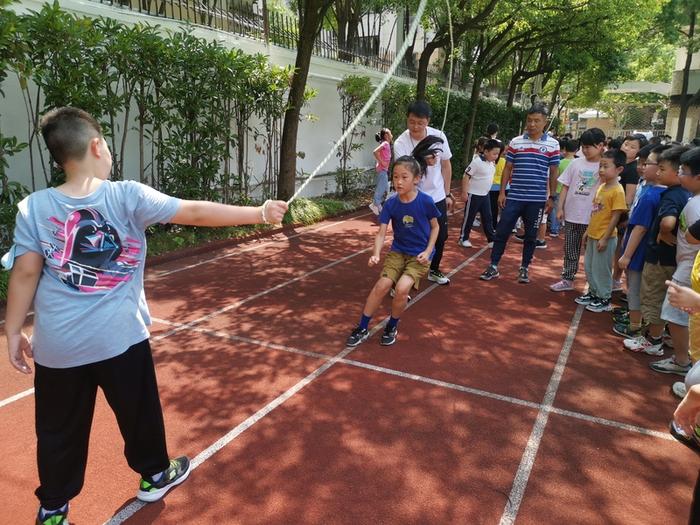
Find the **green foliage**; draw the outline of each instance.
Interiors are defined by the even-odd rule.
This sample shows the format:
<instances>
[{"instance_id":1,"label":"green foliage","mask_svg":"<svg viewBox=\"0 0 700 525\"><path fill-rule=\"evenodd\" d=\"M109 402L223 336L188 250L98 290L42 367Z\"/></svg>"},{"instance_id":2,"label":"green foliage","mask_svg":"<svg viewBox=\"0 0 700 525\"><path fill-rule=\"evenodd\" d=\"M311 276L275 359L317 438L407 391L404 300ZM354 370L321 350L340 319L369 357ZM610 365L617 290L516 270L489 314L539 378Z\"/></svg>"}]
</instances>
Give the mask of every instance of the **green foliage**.
<instances>
[{"instance_id":1,"label":"green foliage","mask_svg":"<svg viewBox=\"0 0 700 525\"><path fill-rule=\"evenodd\" d=\"M347 130L371 96L374 89L369 78L365 76L348 75L339 82L337 87L341 103L341 124L343 132ZM355 142L365 136L366 130L366 123L361 121L353 130L343 142L337 152L340 162L339 169L336 176L337 185L342 195L346 195L356 188L359 182L361 171L348 168L353 152L363 148L363 145ZM366 118L371 117L372 109L366 113Z\"/></svg>"}]
</instances>

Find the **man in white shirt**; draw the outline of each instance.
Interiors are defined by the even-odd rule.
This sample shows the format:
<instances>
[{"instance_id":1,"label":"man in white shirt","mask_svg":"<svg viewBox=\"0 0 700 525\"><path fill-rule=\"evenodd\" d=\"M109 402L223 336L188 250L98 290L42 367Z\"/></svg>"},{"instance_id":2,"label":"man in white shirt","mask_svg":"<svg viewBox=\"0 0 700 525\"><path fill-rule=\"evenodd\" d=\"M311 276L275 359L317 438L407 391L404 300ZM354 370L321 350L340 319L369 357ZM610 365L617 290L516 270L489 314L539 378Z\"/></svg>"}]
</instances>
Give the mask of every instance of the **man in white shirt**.
<instances>
[{"instance_id":1,"label":"man in white shirt","mask_svg":"<svg viewBox=\"0 0 700 525\"><path fill-rule=\"evenodd\" d=\"M438 158L436 163L427 167L426 173L420 184L419 189L432 197L441 215L438 219L440 229L435 247L435 251L427 279L441 285L449 284L449 280L439 269L448 232L447 213L454 207L454 198L450 192L452 173L452 169L450 160L452 155L446 136L443 132L429 126L432 110L427 102L420 100L410 104L407 110L407 129L394 141L394 159L407 155L412 155L413 150L418 143L428 135L438 136L444 140L441 145L442 151L438 153Z\"/></svg>"}]
</instances>

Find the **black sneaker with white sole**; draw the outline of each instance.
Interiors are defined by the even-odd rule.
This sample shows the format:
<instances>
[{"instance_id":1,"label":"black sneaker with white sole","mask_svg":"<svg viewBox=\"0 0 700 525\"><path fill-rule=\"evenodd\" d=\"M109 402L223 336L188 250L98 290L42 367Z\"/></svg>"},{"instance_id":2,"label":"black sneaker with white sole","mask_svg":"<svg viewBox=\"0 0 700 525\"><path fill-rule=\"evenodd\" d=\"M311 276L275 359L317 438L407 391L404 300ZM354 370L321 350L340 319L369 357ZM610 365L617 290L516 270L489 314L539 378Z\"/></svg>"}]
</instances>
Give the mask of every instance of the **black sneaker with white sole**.
<instances>
[{"instance_id":1,"label":"black sneaker with white sole","mask_svg":"<svg viewBox=\"0 0 700 525\"><path fill-rule=\"evenodd\" d=\"M517 282L519 283L526 284L530 282L528 268L526 267L520 267Z\"/></svg>"},{"instance_id":2,"label":"black sneaker with white sole","mask_svg":"<svg viewBox=\"0 0 700 525\"><path fill-rule=\"evenodd\" d=\"M346 340L346 346L351 347L357 346L363 342L368 338L369 334L368 330L357 326L349 336Z\"/></svg>"},{"instance_id":3,"label":"black sneaker with white sole","mask_svg":"<svg viewBox=\"0 0 700 525\"><path fill-rule=\"evenodd\" d=\"M430 270L428 276L428 280L436 283L439 285L446 285L450 283L450 280L443 273L438 270Z\"/></svg>"},{"instance_id":4,"label":"black sneaker with white sole","mask_svg":"<svg viewBox=\"0 0 700 525\"><path fill-rule=\"evenodd\" d=\"M171 460L169 466L162 474L159 480L154 482L152 478L145 479L142 476L136 498L145 502L154 502L160 500L168 491L186 480L191 470L191 464L187 457L183 456Z\"/></svg>"},{"instance_id":5,"label":"black sneaker with white sole","mask_svg":"<svg viewBox=\"0 0 700 525\"><path fill-rule=\"evenodd\" d=\"M384 331L380 341L380 345L387 346L392 345L396 342L397 336L397 325L391 328L387 325Z\"/></svg>"},{"instance_id":6,"label":"black sneaker with white sole","mask_svg":"<svg viewBox=\"0 0 700 525\"><path fill-rule=\"evenodd\" d=\"M497 267L493 266L494 265L489 265L480 276L481 281L482 280L489 281L493 279L498 278L500 274Z\"/></svg>"}]
</instances>

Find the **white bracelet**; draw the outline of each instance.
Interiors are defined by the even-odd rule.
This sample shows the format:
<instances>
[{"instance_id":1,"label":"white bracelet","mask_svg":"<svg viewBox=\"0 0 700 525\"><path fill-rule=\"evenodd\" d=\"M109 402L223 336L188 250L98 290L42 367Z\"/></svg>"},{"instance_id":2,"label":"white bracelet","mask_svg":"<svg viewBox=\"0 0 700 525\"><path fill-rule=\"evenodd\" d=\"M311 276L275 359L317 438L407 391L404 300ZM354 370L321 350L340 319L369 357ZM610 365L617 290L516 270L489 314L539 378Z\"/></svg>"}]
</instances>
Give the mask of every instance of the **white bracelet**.
<instances>
[{"instance_id":1,"label":"white bracelet","mask_svg":"<svg viewBox=\"0 0 700 525\"><path fill-rule=\"evenodd\" d=\"M262 220L264 224L269 224L265 211L267 206L270 201L268 198L263 204L261 208L261 212Z\"/></svg>"}]
</instances>

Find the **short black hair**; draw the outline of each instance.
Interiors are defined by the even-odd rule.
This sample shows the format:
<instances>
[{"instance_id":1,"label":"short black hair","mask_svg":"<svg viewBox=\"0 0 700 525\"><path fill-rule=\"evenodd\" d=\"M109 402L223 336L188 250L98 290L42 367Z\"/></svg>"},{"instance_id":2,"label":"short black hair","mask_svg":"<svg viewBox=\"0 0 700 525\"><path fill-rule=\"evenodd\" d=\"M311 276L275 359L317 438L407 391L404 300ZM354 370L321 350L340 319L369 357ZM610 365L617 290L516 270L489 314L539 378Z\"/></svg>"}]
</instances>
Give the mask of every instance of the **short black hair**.
<instances>
[{"instance_id":1,"label":"short black hair","mask_svg":"<svg viewBox=\"0 0 700 525\"><path fill-rule=\"evenodd\" d=\"M93 138L102 137L102 131L99 123L87 112L78 108L66 106L51 110L42 117L40 123L40 129L48 150L55 163L63 168L65 162L72 160L82 160L87 152L89 143Z\"/></svg>"},{"instance_id":2,"label":"short black hair","mask_svg":"<svg viewBox=\"0 0 700 525\"><path fill-rule=\"evenodd\" d=\"M491 150L497 148L501 149L502 145L501 141L497 140L499 139L494 139L490 138L484 143L483 149L484 151L489 150Z\"/></svg>"},{"instance_id":3,"label":"short black hair","mask_svg":"<svg viewBox=\"0 0 700 525\"><path fill-rule=\"evenodd\" d=\"M536 114L540 114L544 116L545 118L548 117L548 111L544 104L539 103L535 103L528 109L527 114L527 115Z\"/></svg>"},{"instance_id":4,"label":"short black hair","mask_svg":"<svg viewBox=\"0 0 700 525\"><path fill-rule=\"evenodd\" d=\"M489 136L499 132L499 125L493 122L488 124L486 130L486 134Z\"/></svg>"},{"instance_id":5,"label":"short black hair","mask_svg":"<svg viewBox=\"0 0 700 525\"><path fill-rule=\"evenodd\" d=\"M426 101L422 100L417 100L408 105L407 111L407 116L411 114L415 115L417 117L430 119L432 116L432 110L430 105Z\"/></svg>"},{"instance_id":6,"label":"short black hair","mask_svg":"<svg viewBox=\"0 0 700 525\"><path fill-rule=\"evenodd\" d=\"M680 164L687 166L690 170L693 176L700 175L700 147L694 147L681 155L680 160Z\"/></svg>"},{"instance_id":7,"label":"short black hair","mask_svg":"<svg viewBox=\"0 0 700 525\"><path fill-rule=\"evenodd\" d=\"M586 130L581 134L580 141L581 145L594 146L605 143L606 139L604 132L599 128L594 127Z\"/></svg>"},{"instance_id":8,"label":"short black hair","mask_svg":"<svg viewBox=\"0 0 700 525\"><path fill-rule=\"evenodd\" d=\"M625 153L618 149L609 149L603 153L602 158L612 159L616 167L620 167L624 168L626 164L626 157Z\"/></svg>"},{"instance_id":9,"label":"short black hair","mask_svg":"<svg viewBox=\"0 0 700 525\"><path fill-rule=\"evenodd\" d=\"M623 143L623 139L620 137L616 137L618 138L610 139L608 146L611 149L620 149Z\"/></svg>"},{"instance_id":10,"label":"short black hair","mask_svg":"<svg viewBox=\"0 0 700 525\"><path fill-rule=\"evenodd\" d=\"M668 149L670 149L672 146L668 144L660 144L652 147L650 154L653 153L659 155Z\"/></svg>"},{"instance_id":11,"label":"short black hair","mask_svg":"<svg viewBox=\"0 0 700 525\"><path fill-rule=\"evenodd\" d=\"M563 146L565 151L567 152L571 152L575 153L579 148L579 141L576 139L571 138L564 141L564 145Z\"/></svg>"},{"instance_id":12,"label":"short black hair","mask_svg":"<svg viewBox=\"0 0 700 525\"><path fill-rule=\"evenodd\" d=\"M640 148L640 149L645 146L647 145L648 141L645 135L644 135L640 133L636 133L626 136L623 141L623 142L630 141L638 141Z\"/></svg>"},{"instance_id":13,"label":"short black hair","mask_svg":"<svg viewBox=\"0 0 700 525\"><path fill-rule=\"evenodd\" d=\"M663 161L671 163L675 170L680 166L682 155L686 153L690 148L683 146L672 146L661 153L659 157L659 162Z\"/></svg>"},{"instance_id":14,"label":"short black hair","mask_svg":"<svg viewBox=\"0 0 700 525\"><path fill-rule=\"evenodd\" d=\"M650 143L640 149L638 153L638 157L646 159L652 151L654 149L655 145L651 143Z\"/></svg>"}]
</instances>

